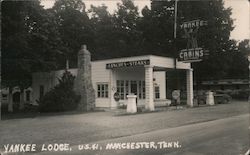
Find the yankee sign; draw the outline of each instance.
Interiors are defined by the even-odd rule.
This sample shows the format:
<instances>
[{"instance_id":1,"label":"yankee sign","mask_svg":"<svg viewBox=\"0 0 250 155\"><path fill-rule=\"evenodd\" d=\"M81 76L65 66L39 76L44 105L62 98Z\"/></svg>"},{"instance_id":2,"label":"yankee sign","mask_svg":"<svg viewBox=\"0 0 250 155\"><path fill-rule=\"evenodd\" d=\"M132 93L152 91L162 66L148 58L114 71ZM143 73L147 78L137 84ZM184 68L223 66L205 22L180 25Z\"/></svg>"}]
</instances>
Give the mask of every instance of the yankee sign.
<instances>
[{"instance_id":1,"label":"yankee sign","mask_svg":"<svg viewBox=\"0 0 250 155\"><path fill-rule=\"evenodd\" d=\"M199 27L207 25L207 21L199 20L194 20L192 21L184 22L181 26L185 33L185 37L187 40L187 42L186 49L182 49L179 53L178 57L178 61L187 62L197 62L202 60L205 55L208 55L208 50L204 50L203 48L199 47L198 48L197 36L199 28Z\"/></svg>"}]
</instances>

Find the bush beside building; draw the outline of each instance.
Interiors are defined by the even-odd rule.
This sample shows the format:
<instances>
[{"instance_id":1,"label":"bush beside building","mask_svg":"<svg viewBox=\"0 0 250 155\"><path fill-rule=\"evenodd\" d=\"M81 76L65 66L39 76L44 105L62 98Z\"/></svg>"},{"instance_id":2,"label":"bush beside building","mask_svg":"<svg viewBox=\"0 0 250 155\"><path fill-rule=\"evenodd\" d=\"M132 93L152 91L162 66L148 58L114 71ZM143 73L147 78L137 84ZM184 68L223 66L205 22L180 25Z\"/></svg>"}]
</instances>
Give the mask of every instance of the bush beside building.
<instances>
[{"instance_id":1,"label":"bush beside building","mask_svg":"<svg viewBox=\"0 0 250 155\"><path fill-rule=\"evenodd\" d=\"M42 97L40 99L38 102L39 102L39 111L42 112L54 112L67 111L76 110L77 107L80 100L80 96L76 94L74 90L73 89L74 81L75 77L70 73L71 72L65 71L61 79L58 79L59 83Z\"/></svg>"}]
</instances>

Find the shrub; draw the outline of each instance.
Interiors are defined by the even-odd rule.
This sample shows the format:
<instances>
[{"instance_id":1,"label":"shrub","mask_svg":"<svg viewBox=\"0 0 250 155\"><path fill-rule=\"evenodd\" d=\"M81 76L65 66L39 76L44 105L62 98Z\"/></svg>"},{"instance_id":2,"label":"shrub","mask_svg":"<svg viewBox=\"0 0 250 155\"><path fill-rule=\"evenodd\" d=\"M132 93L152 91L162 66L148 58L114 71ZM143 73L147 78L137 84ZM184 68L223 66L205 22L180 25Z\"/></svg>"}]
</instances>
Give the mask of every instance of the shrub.
<instances>
[{"instance_id":1,"label":"shrub","mask_svg":"<svg viewBox=\"0 0 250 155\"><path fill-rule=\"evenodd\" d=\"M39 111L42 112L53 112L66 111L75 110L77 107L80 100L80 95L78 95L74 92L73 88L74 84L74 81L75 77L69 72L67 71L66 70L61 78L62 79L57 79L59 80L59 84L58 84L48 92L40 99L39 104Z\"/></svg>"}]
</instances>

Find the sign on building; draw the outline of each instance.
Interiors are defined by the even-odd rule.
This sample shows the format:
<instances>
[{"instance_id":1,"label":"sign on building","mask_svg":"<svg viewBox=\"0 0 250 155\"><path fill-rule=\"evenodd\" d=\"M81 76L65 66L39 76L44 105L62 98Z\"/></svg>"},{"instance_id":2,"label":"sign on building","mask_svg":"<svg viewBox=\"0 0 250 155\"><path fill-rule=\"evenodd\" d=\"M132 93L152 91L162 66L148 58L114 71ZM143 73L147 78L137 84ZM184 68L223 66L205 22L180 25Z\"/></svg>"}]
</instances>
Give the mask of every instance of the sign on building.
<instances>
[{"instance_id":1,"label":"sign on building","mask_svg":"<svg viewBox=\"0 0 250 155\"><path fill-rule=\"evenodd\" d=\"M125 67L132 67L139 66L150 65L150 60L139 60L135 61L128 61L124 62L110 63L106 64L106 69L120 68Z\"/></svg>"}]
</instances>

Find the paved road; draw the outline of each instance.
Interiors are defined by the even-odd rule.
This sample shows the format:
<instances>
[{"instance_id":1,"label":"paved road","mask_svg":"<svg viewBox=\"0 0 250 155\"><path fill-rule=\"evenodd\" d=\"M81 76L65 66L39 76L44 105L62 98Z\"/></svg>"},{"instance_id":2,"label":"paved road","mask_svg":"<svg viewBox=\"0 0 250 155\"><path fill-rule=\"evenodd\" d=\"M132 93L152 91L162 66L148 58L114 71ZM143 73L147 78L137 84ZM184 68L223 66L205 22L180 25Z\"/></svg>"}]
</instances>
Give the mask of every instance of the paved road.
<instances>
[{"instance_id":1,"label":"paved road","mask_svg":"<svg viewBox=\"0 0 250 155\"><path fill-rule=\"evenodd\" d=\"M88 113L82 114L39 117L23 119L6 120L0 122L0 150L3 150L3 144L11 144L30 143L39 145L51 143L68 143L71 145L75 145L122 137L127 137L133 135L137 135L171 129L193 124L227 118L249 113L249 103L245 102L233 102L230 104L219 105L208 107L190 108L177 110L170 108L160 112L120 116L115 111L107 112ZM182 140L183 145L187 141ZM203 131L197 131L198 133ZM235 134L239 134L236 131Z\"/></svg>"},{"instance_id":2,"label":"paved road","mask_svg":"<svg viewBox=\"0 0 250 155\"><path fill-rule=\"evenodd\" d=\"M250 145L249 140L249 113L244 115L236 116L228 118L188 125L167 129L159 130L141 134L108 140L96 142L93 144L98 144L98 146L104 148L100 151L86 150L79 151L78 145L73 147L70 154L74 154L78 155L82 154L95 155L99 154L102 155L109 155L113 154L120 155L183 155L237 155L244 154L248 150ZM110 150L106 150L107 145L111 143L113 144L118 143L130 143L130 147L133 142L154 142L155 145L152 144L152 148L136 149L119 149L119 147L115 147ZM171 142L176 142L176 145L172 145L172 147L166 146L164 148L163 141L165 144ZM50 152L44 152L43 154L53 154ZM58 155L62 155L62 152L59 152ZM63 154L69 154L67 151Z\"/></svg>"}]
</instances>

